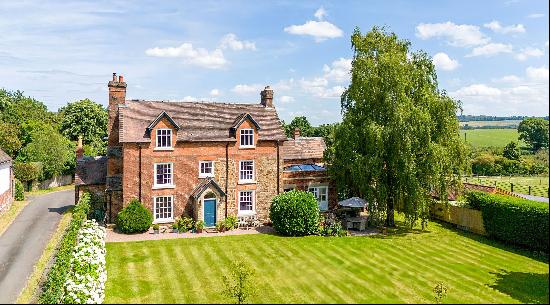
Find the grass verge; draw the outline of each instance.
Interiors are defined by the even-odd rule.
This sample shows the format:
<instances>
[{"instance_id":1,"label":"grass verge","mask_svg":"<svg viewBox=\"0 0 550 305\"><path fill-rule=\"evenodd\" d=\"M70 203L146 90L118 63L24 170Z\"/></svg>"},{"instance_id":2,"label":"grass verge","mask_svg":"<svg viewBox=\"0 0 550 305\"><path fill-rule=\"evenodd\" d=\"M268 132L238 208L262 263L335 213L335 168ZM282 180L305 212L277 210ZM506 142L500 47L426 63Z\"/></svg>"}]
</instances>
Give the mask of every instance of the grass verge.
<instances>
[{"instance_id":1,"label":"grass verge","mask_svg":"<svg viewBox=\"0 0 550 305\"><path fill-rule=\"evenodd\" d=\"M68 185L56 187L40 190L36 190L28 192L25 192L25 196L33 195L37 195L49 193L58 191L62 191L72 189L74 189L75 185L73 184L69 184L71 185Z\"/></svg>"},{"instance_id":2,"label":"grass verge","mask_svg":"<svg viewBox=\"0 0 550 305\"><path fill-rule=\"evenodd\" d=\"M11 224L16 217L17 217L22 210L29 202L30 201L14 201L13 203L8 210L0 214L0 237Z\"/></svg>"},{"instance_id":3,"label":"grass verge","mask_svg":"<svg viewBox=\"0 0 550 305\"><path fill-rule=\"evenodd\" d=\"M16 302L18 304L29 304L31 301L36 300L37 295L36 294L46 268L56 252L57 247L70 223L72 214L72 209L68 209L63 215L52 237L46 246L44 251L35 266L33 272L29 278L25 287L19 296Z\"/></svg>"}]
</instances>

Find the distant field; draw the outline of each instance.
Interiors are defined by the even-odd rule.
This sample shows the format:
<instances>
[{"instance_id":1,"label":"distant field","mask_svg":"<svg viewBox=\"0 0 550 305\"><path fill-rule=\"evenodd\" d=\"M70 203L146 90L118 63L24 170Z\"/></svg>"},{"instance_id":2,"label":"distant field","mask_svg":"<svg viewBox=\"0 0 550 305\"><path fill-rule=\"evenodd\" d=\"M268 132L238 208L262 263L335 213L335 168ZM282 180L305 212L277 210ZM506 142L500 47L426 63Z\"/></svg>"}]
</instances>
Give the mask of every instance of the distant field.
<instances>
[{"instance_id":1,"label":"distant field","mask_svg":"<svg viewBox=\"0 0 550 305\"><path fill-rule=\"evenodd\" d=\"M502 121L477 121L459 122L459 123L461 127L465 126L474 127L496 126L513 126L517 128L517 127L521 121L522 120L504 120Z\"/></svg>"},{"instance_id":2,"label":"distant field","mask_svg":"<svg viewBox=\"0 0 550 305\"><path fill-rule=\"evenodd\" d=\"M486 177L464 177L462 181L478 184L491 186L495 186L508 191L512 191L512 183L513 185L513 192L524 194L529 194L529 187L531 187L531 191L530 195L545 197L548 197L549 177L524 177L516 176L518 177L496 176L490 176Z\"/></svg>"},{"instance_id":3,"label":"distant field","mask_svg":"<svg viewBox=\"0 0 550 305\"><path fill-rule=\"evenodd\" d=\"M471 144L475 147L503 147L507 144L512 141L518 142L518 133L516 129L475 129L473 130L460 130L461 137L466 140L466 142ZM523 145L522 141L519 146Z\"/></svg>"}]
</instances>

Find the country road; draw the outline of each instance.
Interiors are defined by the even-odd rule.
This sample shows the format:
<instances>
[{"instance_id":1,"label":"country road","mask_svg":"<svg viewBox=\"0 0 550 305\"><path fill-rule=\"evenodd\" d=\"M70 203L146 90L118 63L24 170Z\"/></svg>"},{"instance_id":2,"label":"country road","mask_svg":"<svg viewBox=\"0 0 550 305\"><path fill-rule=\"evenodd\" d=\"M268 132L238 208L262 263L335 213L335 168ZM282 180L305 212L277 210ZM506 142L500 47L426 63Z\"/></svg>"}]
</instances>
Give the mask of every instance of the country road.
<instances>
[{"instance_id":1,"label":"country road","mask_svg":"<svg viewBox=\"0 0 550 305\"><path fill-rule=\"evenodd\" d=\"M27 279L31 275L34 266L40 257L46 245L50 239L58 224L64 211L74 204L74 190L67 190L30 197L30 202L21 212L6 231L0 237L0 303L14 303L26 284Z\"/></svg>"}]
</instances>

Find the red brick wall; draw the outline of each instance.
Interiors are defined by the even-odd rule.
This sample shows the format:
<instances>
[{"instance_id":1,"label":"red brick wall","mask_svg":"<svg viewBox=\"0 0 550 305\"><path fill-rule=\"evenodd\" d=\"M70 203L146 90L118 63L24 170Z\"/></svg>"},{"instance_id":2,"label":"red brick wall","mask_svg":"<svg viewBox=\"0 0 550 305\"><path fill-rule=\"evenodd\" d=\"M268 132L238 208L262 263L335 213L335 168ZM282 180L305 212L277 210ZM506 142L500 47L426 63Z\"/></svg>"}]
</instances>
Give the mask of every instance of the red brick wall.
<instances>
[{"instance_id":1,"label":"red brick wall","mask_svg":"<svg viewBox=\"0 0 550 305\"><path fill-rule=\"evenodd\" d=\"M138 144L128 143L123 144L123 175L122 184L123 188L122 201L125 207L132 198L139 198L140 180L140 167L141 169L141 202L153 211L153 196L170 195L174 196L174 216L179 216L185 213L189 215L196 215L195 205L191 198L191 193L200 182L199 177L199 161L214 161L215 175L214 179L225 192L226 188L226 142L181 142L175 143L177 132L173 129L173 150L155 150L156 144L156 129L161 128L173 128L167 119L162 119L151 132L151 143L142 144L141 149ZM277 149L275 141L258 141L258 135L255 129L255 148L239 149L239 132L240 128L254 128L250 122L245 121L237 131L237 142L229 142L227 150L228 156L227 202L229 215L237 215L238 190L256 190L256 212L260 218L267 218L271 198L277 194ZM175 189L153 189L154 181L154 163L172 162L174 171L173 180ZM238 184L239 160L254 160L256 183L252 184ZM225 207L225 198L219 198L219 203ZM281 173L282 159L279 164ZM281 190L283 183L279 183ZM140 149L141 151L141 165L140 162Z\"/></svg>"},{"instance_id":2,"label":"red brick wall","mask_svg":"<svg viewBox=\"0 0 550 305\"><path fill-rule=\"evenodd\" d=\"M291 187L295 189L304 191L308 191L309 186L322 185L328 185L328 203L329 209L333 209L337 207L337 194L336 189L334 184L328 176L326 171L308 171L294 172L284 171L282 175L284 187Z\"/></svg>"}]
</instances>

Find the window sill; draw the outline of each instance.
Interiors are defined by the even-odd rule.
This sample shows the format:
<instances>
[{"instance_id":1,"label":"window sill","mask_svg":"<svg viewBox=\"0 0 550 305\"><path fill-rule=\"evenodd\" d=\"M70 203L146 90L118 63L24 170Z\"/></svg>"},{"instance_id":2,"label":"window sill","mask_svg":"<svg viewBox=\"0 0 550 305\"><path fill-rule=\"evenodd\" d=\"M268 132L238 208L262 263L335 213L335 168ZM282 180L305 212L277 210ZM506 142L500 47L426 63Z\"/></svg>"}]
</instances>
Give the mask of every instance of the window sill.
<instances>
[{"instance_id":1,"label":"window sill","mask_svg":"<svg viewBox=\"0 0 550 305\"><path fill-rule=\"evenodd\" d=\"M175 185L155 185L151 188L154 190L161 189L174 189L175 187Z\"/></svg>"},{"instance_id":2,"label":"window sill","mask_svg":"<svg viewBox=\"0 0 550 305\"><path fill-rule=\"evenodd\" d=\"M238 183L238 185L254 184L255 184L258 182L254 180L239 180Z\"/></svg>"},{"instance_id":3,"label":"window sill","mask_svg":"<svg viewBox=\"0 0 550 305\"><path fill-rule=\"evenodd\" d=\"M257 147L255 146L239 146L239 149L254 149Z\"/></svg>"},{"instance_id":4,"label":"window sill","mask_svg":"<svg viewBox=\"0 0 550 305\"><path fill-rule=\"evenodd\" d=\"M214 178L214 175L200 175L199 173L199 178L202 178L200 179L205 178Z\"/></svg>"},{"instance_id":5,"label":"window sill","mask_svg":"<svg viewBox=\"0 0 550 305\"><path fill-rule=\"evenodd\" d=\"M167 148L161 147L157 147L152 150L157 151L174 151L174 148L172 147L165 147Z\"/></svg>"},{"instance_id":6,"label":"window sill","mask_svg":"<svg viewBox=\"0 0 550 305\"><path fill-rule=\"evenodd\" d=\"M153 224L163 224L170 223L174 222L174 219L158 219L154 221Z\"/></svg>"},{"instance_id":7,"label":"window sill","mask_svg":"<svg viewBox=\"0 0 550 305\"><path fill-rule=\"evenodd\" d=\"M239 211L237 215L238 216L251 216L256 215L256 212L254 211Z\"/></svg>"}]
</instances>

